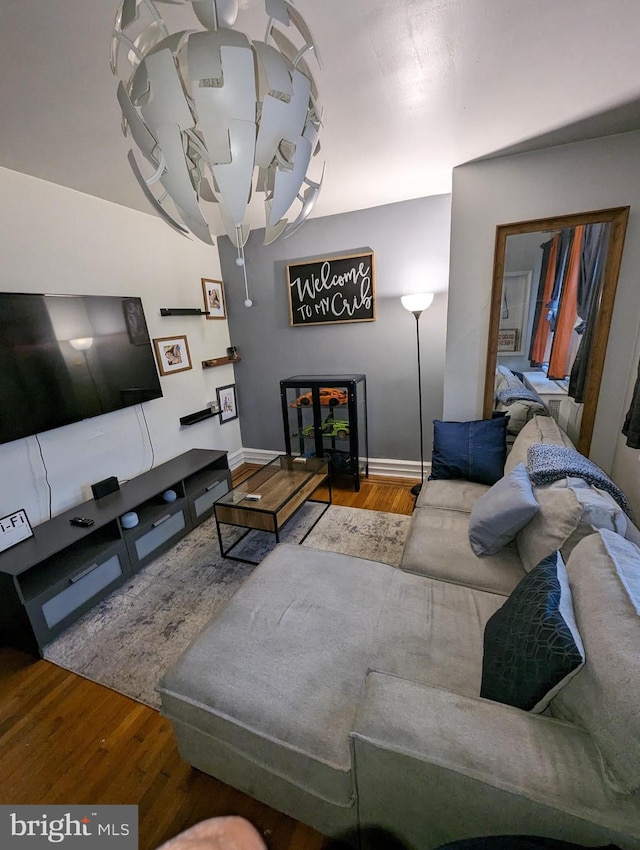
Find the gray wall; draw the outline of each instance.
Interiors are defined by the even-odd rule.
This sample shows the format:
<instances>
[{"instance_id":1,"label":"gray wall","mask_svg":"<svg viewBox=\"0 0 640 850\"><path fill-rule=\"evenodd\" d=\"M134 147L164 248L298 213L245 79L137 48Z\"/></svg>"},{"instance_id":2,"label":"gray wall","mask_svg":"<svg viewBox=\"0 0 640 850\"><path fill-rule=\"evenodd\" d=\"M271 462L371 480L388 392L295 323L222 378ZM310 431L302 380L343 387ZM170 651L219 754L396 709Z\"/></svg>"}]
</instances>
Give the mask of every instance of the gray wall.
<instances>
[{"instance_id":1,"label":"gray wall","mask_svg":"<svg viewBox=\"0 0 640 850\"><path fill-rule=\"evenodd\" d=\"M462 166L454 170L452 204L452 231L444 410L446 418L469 419L481 414L489 315L495 232L498 224L625 205L631 208L591 450L592 459L606 470L627 493L640 517L640 483L638 453L626 447L620 431L636 376L640 311L640 289L637 270L640 265L640 170L640 133L635 132Z\"/></svg>"},{"instance_id":2,"label":"gray wall","mask_svg":"<svg viewBox=\"0 0 640 850\"><path fill-rule=\"evenodd\" d=\"M242 269L235 264L236 250L226 236L218 240L232 345L238 346L242 360L235 368L243 447L257 449L284 450L284 442L278 381L296 374L364 373L367 377L370 457L419 460L415 318L401 307L400 295L421 291L437 292L433 304L420 318L420 330L425 430L425 460L431 454L431 420L442 416L449 246L450 196L443 195L309 220L291 237L263 247L264 230L253 231L245 248L247 274L253 307L246 309ZM286 272L287 262L369 250L375 251L377 321L323 326L290 327Z\"/></svg>"}]
</instances>

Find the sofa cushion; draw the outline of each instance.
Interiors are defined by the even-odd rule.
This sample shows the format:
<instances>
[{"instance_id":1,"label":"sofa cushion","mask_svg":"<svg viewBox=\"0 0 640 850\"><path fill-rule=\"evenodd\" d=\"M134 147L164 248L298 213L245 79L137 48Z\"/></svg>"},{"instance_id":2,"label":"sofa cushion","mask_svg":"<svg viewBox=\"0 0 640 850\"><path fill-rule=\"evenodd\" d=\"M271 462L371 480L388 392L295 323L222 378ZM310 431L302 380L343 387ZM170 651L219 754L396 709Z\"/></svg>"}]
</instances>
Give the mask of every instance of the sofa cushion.
<instances>
[{"instance_id":1,"label":"sofa cushion","mask_svg":"<svg viewBox=\"0 0 640 850\"><path fill-rule=\"evenodd\" d=\"M609 771L609 777L618 790L636 792L640 790L640 635L640 550L634 544L607 530L602 530L581 542L574 550L567 563L577 625L583 640L588 662L551 703L552 714L580 724L589 731L599 748Z\"/></svg>"},{"instance_id":2,"label":"sofa cushion","mask_svg":"<svg viewBox=\"0 0 640 850\"><path fill-rule=\"evenodd\" d=\"M480 687L482 664L482 645L484 629L488 619L503 603L504 597L492 593L482 592L465 587L396 570L391 582L378 624L376 653L371 665L373 669L404 678L432 684L471 696L477 695Z\"/></svg>"},{"instance_id":3,"label":"sofa cushion","mask_svg":"<svg viewBox=\"0 0 640 850\"><path fill-rule=\"evenodd\" d=\"M505 416L494 419L461 422L434 420L434 431L432 464L429 479L461 479L492 485L503 475L506 452L506 434L507 420Z\"/></svg>"},{"instance_id":4,"label":"sofa cushion","mask_svg":"<svg viewBox=\"0 0 640 850\"><path fill-rule=\"evenodd\" d=\"M574 548L583 538L601 527L625 535L629 521L620 506L606 493L580 480L565 478L551 484L535 486L533 490L540 510L518 533L516 538L518 550L525 570L530 571L544 558L556 550L561 550L565 563Z\"/></svg>"},{"instance_id":5,"label":"sofa cushion","mask_svg":"<svg viewBox=\"0 0 640 850\"><path fill-rule=\"evenodd\" d=\"M584 663L584 650L574 617L569 584L564 563L558 551L538 563L536 568L523 579L504 604L487 622L484 635L484 652L480 696L536 713L544 711L552 699Z\"/></svg>"},{"instance_id":6,"label":"sofa cushion","mask_svg":"<svg viewBox=\"0 0 640 850\"><path fill-rule=\"evenodd\" d=\"M352 805L355 792L348 738L367 671L374 656L377 625L395 568L381 563L282 543L264 560L223 609L219 611L166 675L159 687L164 715L234 749L237 760L276 772L283 779L339 806Z\"/></svg>"},{"instance_id":7,"label":"sofa cushion","mask_svg":"<svg viewBox=\"0 0 640 850\"><path fill-rule=\"evenodd\" d=\"M529 421L535 416L547 416L548 414L544 404L529 400L521 399L507 404L500 401L495 402L495 410L504 414L508 417L507 434L517 436L525 425Z\"/></svg>"},{"instance_id":8,"label":"sofa cushion","mask_svg":"<svg viewBox=\"0 0 640 850\"><path fill-rule=\"evenodd\" d=\"M515 545L507 545L496 555L478 558L471 548L468 531L469 513L432 507L415 508L400 566L404 571L506 596L511 592L525 574Z\"/></svg>"},{"instance_id":9,"label":"sofa cushion","mask_svg":"<svg viewBox=\"0 0 640 850\"><path fill-rule=\"evenodd\" d=\"M505 413L508 418L507 434L514 436L518 434L529 420L536 415L547 416L548 411L544 403L537 393L533 393L528 398L529 392L523 382L510 370L506 367L499 366L496 370L494 411ZM513 398L500 397L505 391L509 392Z\"/></svg>"},{"instance_id":10,"label":"sofa cushion","mask_svg":"<svg viewBox=\"0 0 640 850\"><path fill-rule=\"evenodd\" d=\"M475 502L469 518L469 537L472 548L477 555L494 555L516 536L517 532L526 525L539 509L525 465L520 464L491 487L488 492Z\"/></svg>"},{"instance_id":11,"label":"sofa cushion","mask_svg":"<svg viewBox=\"0 0 640 850\"><path fill-rule=\"evenodd\" d=\"M522 429L515 440L505 462L505 472L509 472L520 463L526 463L528 446L538 443L558 445L574 448L573 444L569 438L553 419L547 416L534 416Z\"/></svg>"},{"instance_id":12,"label":"sofa cushion","mask_svg":"<svg viewBox=\"0 0 640 850\"><path fill-rule=\"evenodd\" d=\"M436 507L470 512L476 501L490 489L490 485L458 479L454 480L433 480L425 481L415 503L417 507Z\"/></svg>"},{"instance_id":13,"label":"sofa cushion","mask_svg":"<svg viewBox=\"0 0 640 850\"><path fill-rule=\"evenodd\" d=\"M640 531L634 523L627 519L627 526L626 530L624 534L625 538L633 543L640 548Z\"/></svg>"},{"instance_id":14,"label":"sofa cushion","mask_svg":"<svg viewBox=\"0 0 640 850\"><path fill-rule=\"evenodd\" d=\"M602 759L590 735L580 727L475 697L462 696L450 690L373 672L369 676L353 732L361 825L375 825L379 841L366 844L379 850L398 848L454 850L466 836L491 836L474 839L476 850L494 850L495 835L505 837L500 850L520 850L519 835L555 836L576 842L582 847L639 850L640 798L636 795L613 795L602 781ZM578 846L558 842L552 850L578 850Z\"/></svg>"}]
</instances>

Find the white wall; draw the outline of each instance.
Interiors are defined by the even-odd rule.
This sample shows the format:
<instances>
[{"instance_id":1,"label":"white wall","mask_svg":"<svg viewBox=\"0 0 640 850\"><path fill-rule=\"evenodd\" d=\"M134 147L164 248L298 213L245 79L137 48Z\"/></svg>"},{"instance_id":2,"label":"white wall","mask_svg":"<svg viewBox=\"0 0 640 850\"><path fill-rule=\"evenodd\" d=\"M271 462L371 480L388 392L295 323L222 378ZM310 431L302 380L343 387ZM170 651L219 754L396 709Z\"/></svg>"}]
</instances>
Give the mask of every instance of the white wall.
<instances>
[{"instance_id":1,"label":"white wall","mask_svg":"<svg viewBox=\"0 0 640 850\"><path fill-rule=\"evenodd\" d=\"M151 338L187 334L194 369L159 378L165 397L48 432L35 436L0 446L0 516L23 507L33 525L49 518L49 482L53 515L91 497L90 484L114 474L123 481L193 447L238 451L241 446L238 420L220 425L217 417L183 428L178 418L201 409L217 396L214 388L234 382L233 366L202 370L201 360L224 355L229 341L228 322L195 316L160 318L160 307L203 307L201 277L221 279L217 248L179 236L158 218L14 172L0 167L0 195L3 199L0 226L0 291L141 296Z\"/></svg>"},{"instance_id":2,"label":"white wall","mask_svg":"<svg viewBox=\"0 0 640 850\"><path fill-rule=\"evenodd\" d=\"M640 518L640 476L639 453L628 449L620 432L635 378L639 352L640 289L637 270L640 265L640 218L640 132L635 132L462 166L453 171L451 257L444 404L447 419L470 419L481 415L496 225L512 222L630 204L631 208L590 456L624 488Z\"/></svg>"},{"instance_id":3,"label":"white wall","mask_svg":"<svg viewBox=\"0 0 640 850\"><path fill-rule=\"evenodd\" d=\"M544 240L540 233L525 233L507 237L505 248L505 273L530 272L531 276L529 292L524 298L526 305L524 312L523 335L520 347L524 353L520 355L498 354L498 364L520 372L528 371L530 367L528 355L533 327L533 323L543 255L541 248L541 244ZM512 323L505 321L503 325L508 326ZM519 277L520 287L523 279Z\"/></svg>"}]
</instances>

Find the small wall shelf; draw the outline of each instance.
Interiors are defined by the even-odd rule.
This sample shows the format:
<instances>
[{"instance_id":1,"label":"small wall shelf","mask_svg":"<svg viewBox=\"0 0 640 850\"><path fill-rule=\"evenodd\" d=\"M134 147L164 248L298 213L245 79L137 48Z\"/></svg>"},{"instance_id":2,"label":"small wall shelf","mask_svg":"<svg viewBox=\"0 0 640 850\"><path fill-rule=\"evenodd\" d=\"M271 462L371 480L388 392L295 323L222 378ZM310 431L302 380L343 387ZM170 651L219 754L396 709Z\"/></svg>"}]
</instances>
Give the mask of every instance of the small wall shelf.
<instances>
[{"instance_id":1,"label":"small wall shelf","mask_svg":"<svg viewBox=\"0 0 640 850\"><path fill-rule=\"evenodd\" d=\"M199 308L160 308L160 316L177 316L196 315L207 316L206 312Z\"/></svg>"},{"instance_id":2,"label":"small wall shelf","mask_svg":"<svg viewBox=\"0 0 640 850\"><path fill-rule=\"evenodd\" d=\"M180 417L180 424L183 426L188 426L212 417L219 415L219 410L214 411L210 408L205 408L205 409Z\"/></svg>"},{"instance_id":3,"label":"small wall shelf","mask_svg":"<svg viewBox=\"0 0 640 850\"><path fill-rule=\"evenodd\" d=\"M202 369L211 368L224 365L229 364L240 362L241 358L240 356L231 357L227 356L222 356L224 357L220 357L201 361Z\"/></svg>"}]
</instances>

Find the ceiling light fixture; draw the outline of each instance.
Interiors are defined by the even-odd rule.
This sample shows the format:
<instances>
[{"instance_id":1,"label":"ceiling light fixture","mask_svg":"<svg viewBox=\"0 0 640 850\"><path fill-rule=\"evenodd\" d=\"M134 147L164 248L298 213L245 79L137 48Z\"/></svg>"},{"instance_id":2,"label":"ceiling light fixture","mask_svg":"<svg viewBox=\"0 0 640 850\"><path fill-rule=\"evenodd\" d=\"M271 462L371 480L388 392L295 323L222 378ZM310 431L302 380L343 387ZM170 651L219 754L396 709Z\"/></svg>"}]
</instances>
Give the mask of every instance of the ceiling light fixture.
<instances>
[{"instance_id":1,"label":"ceiling light fixture","mask_svg":"<svg viewBox=\"0 0 640 850\"><path fill-rule=\"evenodd\" d=\"M143 161L141 165L131 149L128 154L129 165L149 201L168 224L183 235L193 234L207 244L213 244L210 225L203 211L203 201L216 206L225 230L238 252L238 264L242 265L250 228L245 221L252 191L264 193L266 222L265 245L292 234L310 214L320 191L324 171L317 182L306 176L313 156L318 152L322 117L316 84L306 59L311 52L320 60L306 23L289 0L264 0L268 19L264 41L257 41L234 29L238 11L238 0L124 0L117 11L111 47L111 70L120 80L117 91L124 135L129 134ZM157 7L161 5L189 5L203 29L169 31ZM296 201L302 205L292 221L287 217Z\"/></svg>"}]
</instances>

